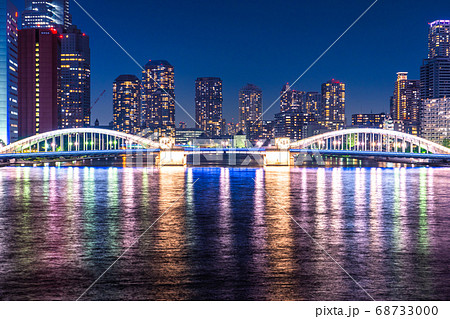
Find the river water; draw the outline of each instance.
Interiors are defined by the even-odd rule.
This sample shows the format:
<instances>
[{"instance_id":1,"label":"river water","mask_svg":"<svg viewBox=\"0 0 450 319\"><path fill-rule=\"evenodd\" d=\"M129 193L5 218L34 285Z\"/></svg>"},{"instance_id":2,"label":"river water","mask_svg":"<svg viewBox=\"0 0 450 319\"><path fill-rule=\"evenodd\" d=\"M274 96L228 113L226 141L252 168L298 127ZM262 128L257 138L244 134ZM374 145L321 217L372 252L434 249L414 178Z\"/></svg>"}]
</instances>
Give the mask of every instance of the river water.
<instances>
[{"instance_id":1,"label":"river water","mask_svg":"<svg viewBox=\"0 0 450 319\"><path fill-rule=\"evenodd\" d=\"M370 300L369 295L376 300L450 300L450 168L161 168L97 168L13 167L0 169L0 299L5 300L75 300L82 296L81 300Z\"/></svg>"}]
</instances>

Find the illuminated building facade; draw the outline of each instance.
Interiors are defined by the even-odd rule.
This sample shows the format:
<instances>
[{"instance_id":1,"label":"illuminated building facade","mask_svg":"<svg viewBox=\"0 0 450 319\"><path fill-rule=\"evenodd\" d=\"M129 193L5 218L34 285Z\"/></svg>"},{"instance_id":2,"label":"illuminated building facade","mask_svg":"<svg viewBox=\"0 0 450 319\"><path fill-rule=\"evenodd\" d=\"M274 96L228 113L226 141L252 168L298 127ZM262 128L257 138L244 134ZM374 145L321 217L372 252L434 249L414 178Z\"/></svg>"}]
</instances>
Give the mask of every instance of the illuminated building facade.
<instances>
[{"instance_id":1,"label":"illuminated building facade","mask_svg":"<svg viewBox=\"0 0 450 319\"><path fill-rule=\"evenodd\" d=\"M177 145L183 145L187 146L187 145L191 146L195 145L195 141L198 139L202 138L206 138L205 134L203 130L198 128L179 128L177 129L176 130L176 141L175 141Z\"/></svg>"},{"instance_id":2,"label":"illuminated building facade","mask_svg":"<svg viewBox=\"0 0 450 319\"><path fill-rule=\"evenodd\" d=\"M379 114L353 114L352 117L352 126L360 128L383 128L383 125L388 116L384 113Z\"/></svg>"},{"instance_id":3,"label":"illuminated building facade","mask_svg":"<svg viewBox=\"0 0 450 319\"><path fill-rule=\"evenodd\" d=\"M428 58L424 60L420 70L421 90L421 99L436 99L450 96L450 20L438 20L431 23L430 24L428 40Z\"/></svg>"},{"instance_id":4,"label":"illuminated building facade","mask_svg":"<svg viewBox=\"0 0 450 319\"><path fill-rule=\"evenodd\" d=\"M394 120L400 120L404 122L406 133L418 136L419 132L420 118L419 116L421 99L420 101L420 80L408 80L408 72L399 72L397 75L397 80L395 84L395 89L391 104L391 115Z\"/></svg>"},{"instance_id":5,"label":"illuminated building facade","mask_svg":"<svg viewBox=\"0 0 450 319\"><path fill-rule=\"evenodd\" d=\"M266 120L268 121L263 121L262 132L263 133L259 136L266 139L274 139L275 127L276 122L273 120Z\"/></svg>"},{"instance_id":6,"label":"illuminated building facade","mask_svg":"<svg viewBox=\"0 0 450 319\"><path fill-rule=\"evenodd\" d=\"M247 137L250 142L255 146L263 146L261 145L257 145L262 142L263 143L263 145L266 140L270 140L274 138L275 125L275 121L271 120L272 121L259 121L254 125L248 127Z\"/></svg>"},{"instance_id":7,"label":"illuminated building facade","mask_svg":"<svg viewBox=\"0 0 450 319\"><path fill-rule=\"evenodd\" d=\"M114 122L113 126L114 130L130 134L137 134L140 130L140 122L141 118L140 113L141 107L140 102L141 104L141 82L135 75L122 75L115 79L113 86L113 110Z\"/></svg>"},{"instance_id":8,"label":"illuminated building facade","mask_svg":"<svg viewBox=\"0 0 450 319\"><path fill-rule=\"evenodd\" d=\"M425 100L423 106L421 114L421 132L422 137L428 140L441 144L448 144L450 141L450 98L443 98L439 99L431 99Z\"/></svg>"},{"instance_id":9,"label":"illuminated building facade","mask_svg":"<svg viewBox=\"0 0 450 319\"><path fill-rule=\"evenodd\" d=\"M59 76L61 40L56 29L25 29L19 31L18 51L19 71L19 96L18 100L19 110L19 139L54 130L58 128L58 112L60 83Z\"/></svg>"},{"instance_id":10,"label":"illuminated building facade","mask_svg":"<svg viewBox=\"0 0 450 319\"><path fill-rule=\"evenodd\" d=\"M421 83L421 95L422 99L426 99L439 98L447 96L450 96L450 58L435 58L433 59L426 59L421 67L420 73Z\"/></svg>"},{"instance_id":11,"label":"illuminated building facade","mask_svg":"<svg viewBox=\"0 0 450 319\"><path fill-rule=\"evenodd\" d=\"M346 88L345 84L339 81L333 79L323 84L322 85L322 105L321 124L328 129L333 130L342 130L345 126L345 115L346 93Z\"/></svg>"},{"instance_id":12,"label":"illuminated building facade","mask_svg":"<svg viewBox=\"0 0 450 319\"><path fill-rule=\"evenodd\" d=\"M91 109L90 102L91 96L90 73L90 56L89 37L80 31L76 26L72 25L61 35L61 96L59 120L59 127L64 129L67 128L78 128L90 126Z\"/></svg>"},{"instance_id":13,"label":"illuminated building facade","mask_svg":"<svg viewBox=\"0 0 450 319\"><path fill-rule=\"evenodd\" d=\"M232 135L230 136L237 135L239 133L240 129L240 125L241 124L237 123L230 122L225 125L225 130L224 134L227 135Z\"/></svg>"},{"instance_id":14,"label":"illuminated building facade","mask_svg":"<svg viewBox=\"0 0 450 319\"><path fill-rule=\"evenodd\" d=\"M142 86L141 101L143 126L148 129L162 136L175 136L175 96L174 73L174 67L168 61L162 60L155 60L147 63L142 73Z\"/></svg>"},{"instance_id":15,"label":"illuminated building facade","mask_svg":"<svg viewBox=\"0 0 450 319\"><path fill-rule=\"evenodd\" d=\"M428 58L432 59L436 57L450 57L450 20L436 20L430 24L428 44Z\"/></svg>"},{"instance_id":16,"label":"illuminated building facade","mask_svg":"<svg viewBox=\"0 0 450 319\"><path fill-rule=\"evenodd\" d=\"M291 112L283 112L275 115L275 123L274 134L275 138L287 137L294 141L300 140L308 137L308 130L311 125L317 124L317 121L315 117L307 114Z\"/></svg>"},{"instance_id":17,"label":"illuminated building facade","mask_svg":"<svg viewBox=\"0 0 450 319\"><path fill-rule=\"evenodd\" d=\"M64 30L67 30L71 24L72 20L69 10L70 5L68 0L25 0L25 9L22 13L22 29L39 28L56 28L60 33Z\"/></svg>"},{"instance_id":18,"label":"illuminated building facade","mask_svg":"<svg viewBox=\"0 0 450 319\"><path fill-rule=\"evenodd\" d=\"M287 84L283 86L280 96L280 111L281 113L288 112L294 112L294 113L303 111L302 110L303 106L304 95L305 93L303 92L291 89L291 88L288 82Z\"/></svg>"},{"instance_id":19,"label":"illuminated building facade","mask_svg":"<svg viewBox=\"0 0 450 319\"><path fill-rule=\"evenodd\" d=\"M322 104L322 94L318 92L308 92L304 94L302 106L303 106L303 113L308 114L312 116L315 116L318 120L321 116Z\"/></svg>"},{"instance_id":20,"label":"illuminated building facade","mask_svg":"<svg viewBox=\"0 0 450 319\"><path fill-rule=\"evenodd\" d=\"M196 127L201 129L210 136L218 136L222 134L222 125L223 121L222 114L222 105L223 101L222 86L222 79L215 77L203 77L197 79L195 83L195 96L196 118Z\"/></svg>"},{"instance_id":21,"label":"illuminated building facade","mask_svg":"<svg viewBox=\"0 0 450 319\"><path fill-rule=\"evenodd\" d=\"M252 84L248 84L242 88L239 93L239 117L240 129L246 134L248 126L253 125L257 121L261 121L262 110L263 104L262 94L262 90L258 87Z\"/></svg>"},{"instance_id":22,"label":"illuminated building facade","mask_svg":"<svg viewBox=\"0 0 450 319\"><path fill-rule=\"evenodd\" d=\"M17 26L18 13L17 8L8 0L0 0L0 14L3 24L0 33L0 145L5 144L9 144L18 140L18 50L18 24Z\"/></svg>"},{"instance_id":23,"label":"illuminated building facade","mask_svg":"<svg viewBox=\"0 0 450 319\"><path fill-rule=\"evenodd\" d=\"M396 131L405 133L406 132L404 122L401 120L394 120L391 116L387 116L387 117L383 124L383 129L388 130Z\"/></svg>"}]
</instances>

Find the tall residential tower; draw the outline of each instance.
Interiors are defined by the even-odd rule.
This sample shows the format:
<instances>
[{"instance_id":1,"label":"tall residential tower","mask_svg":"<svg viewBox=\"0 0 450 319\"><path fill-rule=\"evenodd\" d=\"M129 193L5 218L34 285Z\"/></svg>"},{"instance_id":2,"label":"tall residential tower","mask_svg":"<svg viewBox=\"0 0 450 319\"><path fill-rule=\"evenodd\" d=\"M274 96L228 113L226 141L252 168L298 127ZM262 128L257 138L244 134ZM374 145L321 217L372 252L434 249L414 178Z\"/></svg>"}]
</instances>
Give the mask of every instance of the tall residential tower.
<instances>
[{"instance_id":1,"label":"tall residential tower","mask_svg":"<svg viewBox=\"0 0 450 319\"><path fill-rule=\"evenodd\" d=\"M61 35L61 94L59 113L59 128L78 128L90 126L91 105L90 107L91 92L90 79L90 56L89 37L80 31L76 26L72 25Z\"/></svg>"},{"instance_id":2,"label":"tall residential tower","mask_svg":"<svg viewBox=\"0 0 450 319\"><path fill-rule=\"evenodd\" d=\"M322 107L321 124L328 129L333 130L342 130L345 126L345 119L346 89L345 84L333 79L323 84L322 85Z\"/></svg>"},{"instance_id":3,"label":"tall residential tower","mask_svg":"<svg viewBox=\"0 0 450 319\"><path fill-rule=\"evenodd\" d=\"M135 75L122 75L115 79L113 86L113 100L114 130L130 134L137 134L140 130L140 98L141 82Z\"/></svg>"},{"instance_id":4,"label":"tall residential tower","mask_svg":"<svg viewBox=\"0 0 450 319\"><path fill-rule=\"evenodd\" d=\"M315 92L307 92L306 94L305 92L303 103L302 102L303 108L303 113L307 114L316 118L316 119L320 119L322 111L322 97L321 93Z\"/></svg>"},{"instance_id":5,"label":"tall residential tower","mask_svg":"<svg viewBox=\"0 0 450 319\"><path fill-rule=\"evenodd\" d=\"M302 111L305 92L294 90L290 87L289 83L283 86L280 96L280 113L289 112L298 113Z\"/></svg>"},{"instance_id":6,"label":"tall residential tower","mask_svg":"<svg viewBox=\"0 0 450 319\"><path fill-rule=\"evenodd\" d=\"M143 127L151 131L160 135L171 136L175 136L175 96L174 73L174 67L168 61L162 60L154 60L147 63L142 73L142 90L141 101Z\"/></svg>"},{"instance_id":7,"label":"tall residential tower","mask_svg":"<svg viewBox=\"0 0 450 319\"><path fill-rule=\"evenodd\" d=\"M223 118L222 117L222 105L223 101L222 88L222 79L215 77L203 77L197 79L195 83L195 97L196 119L196 126L204 131L211 136L216 136L221 135L222 131Z\"/></svg>"},{"instance_id":8,"label":"tall residential tower","mask_svg":"<svg viewBox=\"0 0 450 319\"><path fill-rule=\"evenodd\" d=\"M420 70L421 92L421 100L441 98L450 96L450 20L438 20L430 23L428 41L428 58L424 60Z\"/></svg>"},{"instance_id":9,"label":"tall residential tower","mask_svg":"<svg viewBox=\"0 0 450 319\"><path fill-rule=\"evenodd\" d=\"M239 116L240 126L241 130L247 133L248 127L257 124L256 121L262 121L261 115L262 115L263 100L262 99L262 90L258 87L252 84L248 84L242 88L239 93Z\"/></svg>"},{"instance_id":10,"label":"tall residential tower","mask_svg":"<svg viewBox=\"0 0 450 319\"><path fill-rule=\"evenodd\" d=\"M450 20L437 20L429 24L430 26L428 40L428 58L432 59L438 57L450 57Z\"/></svg>"},{"instance_id":11,"label":"tall residential tower","mask_svg":"<svg viewBox=\"0 0 450 319\"><path fill-rule=\"evenodd\" d=\"M392 99L391 114L393 120L399 120L404 122L406 132L413 135L419 135L420 117L419 113L420 109L420 80L408 80L408 72L399 72L397 75L397 80L395 84L394 94Z\"/></svg>"}]
</instances>

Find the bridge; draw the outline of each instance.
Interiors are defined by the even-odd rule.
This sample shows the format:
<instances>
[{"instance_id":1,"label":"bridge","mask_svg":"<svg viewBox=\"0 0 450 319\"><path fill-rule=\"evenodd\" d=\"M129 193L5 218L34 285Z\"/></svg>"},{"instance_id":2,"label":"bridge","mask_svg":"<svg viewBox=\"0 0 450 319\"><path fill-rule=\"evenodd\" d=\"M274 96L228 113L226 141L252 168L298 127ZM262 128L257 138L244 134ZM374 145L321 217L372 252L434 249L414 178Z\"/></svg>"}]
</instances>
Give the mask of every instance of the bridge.
<instances>
[{"instance_id":1,"label":"bridge","mask_svg":"<svg viewBox=\"0 0 450 319\"><path fill-rule=\"evenodd\" d=\"M391 161L400 159L414 161L438 161L442 163L450 163L450 149L438 144L419 137L399 132L379 129L351 129L331 132L292 142L287 138L277 138L273 147L236 149L230 148L208 148L186 147L176 146L173 138L164 137L156 141L146 138L115 131L95 128L72 129L58 130L30 137L0 148L0 161L5 165L21 163L67 162L90 159L99 159L123 157L146 158L147 162L151 161L155 165L183 165L201 158L228 158L230 164L237 165L236 157L251 157L258 165L271 166L292 166L302 162L307 158L318 161L322 156L333 157L370 158L387 161Z\"/></svg>"}]
</instances>

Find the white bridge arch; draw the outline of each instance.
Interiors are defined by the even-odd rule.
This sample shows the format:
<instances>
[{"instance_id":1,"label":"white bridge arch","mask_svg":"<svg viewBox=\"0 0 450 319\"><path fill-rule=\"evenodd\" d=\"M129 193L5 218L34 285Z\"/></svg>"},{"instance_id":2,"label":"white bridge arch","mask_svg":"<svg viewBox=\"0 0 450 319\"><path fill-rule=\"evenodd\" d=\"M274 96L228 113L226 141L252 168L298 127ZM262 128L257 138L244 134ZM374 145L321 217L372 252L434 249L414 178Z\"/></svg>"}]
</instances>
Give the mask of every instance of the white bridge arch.
<instances>
[{"instance_id":1,"label":"white bridge arch","mask_svg":"<svg viewBox=\"0 0 450 319\"><path fill-rule=\"evenodd\" d=\"M69 129L57 130L33 136L0 148L0 154L22 153L41 152L59 152L107 150L132 149L138 149L159 148L160 144L146 138L106 129L90 128L78 128L76 129Z\"/></svg>"},{"instance_id":2,"label":"white bridge arch","mask_svg":"<svg viewBox=\"0 0 450 319\"><path fill-rule=\"evenodd\" d=\"M450 154L450 149L438 144L419 137L404 133L390 130L362 128L364 129L350 129L331 132L315 136L295 142L290 145L290 149L307 149L330 150L361 151L384 152L421 153L444 154Z\"/></svg>"}]
</instances>

